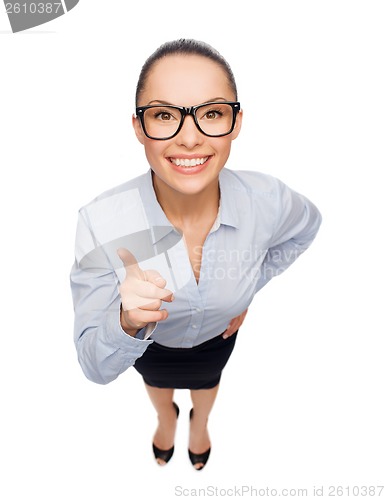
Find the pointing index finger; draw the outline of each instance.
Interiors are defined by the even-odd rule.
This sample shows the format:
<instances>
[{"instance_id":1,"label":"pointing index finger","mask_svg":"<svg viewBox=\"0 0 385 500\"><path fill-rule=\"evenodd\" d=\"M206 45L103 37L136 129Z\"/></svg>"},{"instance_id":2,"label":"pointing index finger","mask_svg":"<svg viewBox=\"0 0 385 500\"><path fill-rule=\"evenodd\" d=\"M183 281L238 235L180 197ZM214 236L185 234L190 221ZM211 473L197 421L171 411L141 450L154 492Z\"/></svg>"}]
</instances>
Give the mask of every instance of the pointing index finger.
<instances>
[{"instance_id":1,"label":"pointing index finger","mask_svg":"<svg viewBox=\"0 0 385 500\"><path fill-rule=\"evenodd\" d=\"M146 280L145 274L141 269L134 255L130 251L125 248L119 248L117 251L119 257L123 263L126 270L127 275L131 275L135 277L144 281Z\"/></svg>"}]
</instances>

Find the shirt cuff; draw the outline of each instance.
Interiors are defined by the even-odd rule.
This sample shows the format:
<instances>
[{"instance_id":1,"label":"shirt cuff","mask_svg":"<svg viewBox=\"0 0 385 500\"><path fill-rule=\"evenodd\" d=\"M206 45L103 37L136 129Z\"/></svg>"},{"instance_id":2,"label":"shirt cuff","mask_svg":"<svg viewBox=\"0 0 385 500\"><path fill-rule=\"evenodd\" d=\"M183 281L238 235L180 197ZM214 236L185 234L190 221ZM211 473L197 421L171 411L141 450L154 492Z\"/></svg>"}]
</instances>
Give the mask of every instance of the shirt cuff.
<instances>
[{"instance_id":1,"label":"shirt cuff","mask_svg":"<svg viewBox=\"0 0 385 500\"><path fill-rule=\"evenodd\" d=\"M138 331L134 338L136 338L142 340L147 340L156 328L157 326L157 322L152 322L145 325L147 326L139 330Z\"/></svg>"}]
</instances>

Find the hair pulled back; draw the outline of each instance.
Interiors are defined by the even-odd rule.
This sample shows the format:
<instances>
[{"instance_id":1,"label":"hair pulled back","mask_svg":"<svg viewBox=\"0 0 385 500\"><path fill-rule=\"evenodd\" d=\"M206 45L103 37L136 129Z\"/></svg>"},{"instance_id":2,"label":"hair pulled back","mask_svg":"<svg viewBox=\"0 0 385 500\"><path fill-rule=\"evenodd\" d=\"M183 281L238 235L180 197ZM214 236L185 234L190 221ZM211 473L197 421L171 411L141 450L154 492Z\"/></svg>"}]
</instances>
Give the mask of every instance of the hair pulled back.
<instances>
[{"instance_id":1,"label":"hair pulled back","mask_svg":"<svg viewBox=\"0 0 385 500\"><path fill-rule=\"evenodd\" d=\"M230 87L235 94L235 98L237 101L237 89L235 79L233 73L229 64L219 52L207 43L192 39L177 39L179 40L170 41L163 44L145 61L140 73L136 89L136 105L138 105L139 98L145 87L148 76L152 68L156 62L165 57L171 55L197 55L205 57L217 63L226 73Z\"/></svg>"}]
</instances>

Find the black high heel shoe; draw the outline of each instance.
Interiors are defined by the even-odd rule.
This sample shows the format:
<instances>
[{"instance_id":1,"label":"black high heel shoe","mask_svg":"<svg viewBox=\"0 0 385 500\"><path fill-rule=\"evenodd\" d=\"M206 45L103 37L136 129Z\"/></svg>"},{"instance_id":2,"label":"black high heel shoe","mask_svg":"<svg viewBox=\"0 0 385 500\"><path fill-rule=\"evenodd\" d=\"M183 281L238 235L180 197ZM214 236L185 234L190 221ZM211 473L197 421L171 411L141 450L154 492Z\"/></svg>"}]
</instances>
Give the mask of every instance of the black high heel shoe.
<instances>
[{"instance_id":1,"label":"black high heel shoe","mask_svg":"<svg viewBox=\"0 0 385 500\"><path fill-rule=\"evenodd\" d=\"M206 464L208 460L211 450L211 446L207 451L201 454L192 453L190 449L188 449L188 451L189 457L191 462L195 469L196 470L202 470ZM190 422L193 416L193 407L190 411ZM204 464L197 468L194 466L197 464L199 463Z\"/></svg>"},{"instance_id":2,"label":"black high heel shoe","mask_svg":"<svg viewBox=\"0 0 385 500\"><path fill-rule=\"evenodd\" d=\"M160 465L164 465L172 458L174 451L174 446L168 450L162 450L156 447L154 443L152 445L155 458L155 459L159 459L164 460L165 464L159 464L159 461L158 464ZM179 409L178 405L174 402L173 401L173 405L175 409L177 417L178 419L179 413Z\"/></svg>"}]
</instances>

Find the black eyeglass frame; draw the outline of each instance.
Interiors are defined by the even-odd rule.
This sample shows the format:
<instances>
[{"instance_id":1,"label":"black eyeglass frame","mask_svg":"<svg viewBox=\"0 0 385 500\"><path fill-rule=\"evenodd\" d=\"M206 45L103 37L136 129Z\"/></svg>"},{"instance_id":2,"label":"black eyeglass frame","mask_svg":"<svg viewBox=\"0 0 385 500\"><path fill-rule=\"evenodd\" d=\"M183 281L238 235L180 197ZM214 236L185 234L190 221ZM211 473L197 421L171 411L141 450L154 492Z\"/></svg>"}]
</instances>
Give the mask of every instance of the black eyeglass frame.
<instances>
[{"instance_id":1,"label":"black eyeglass frame","mask_svg":"<svg viewBox=\"0 0 385 500\"><path fill-rule=\"evenodd\" d=\"M166 105L158 104L136 107L136 114L140 121L143 131L148 138L155 140L169 140L176 136L180 131L183 125L186 116L191 115L198 130L204 135L210 137L222 137L230 134L234 129L237 115L241 109L240 102L228 101L213 101L189 107L187 107L165 104ZM162 106L179 110L181 114L181 121L175 133L165 138L160 138L149 135L146 129L144 121L144 114L147 109L162 107ZM214 135L209 134L203 131L200 126L196 114L197 110L208 105L217 105L220 104L227 104L232 107L233 117L231 128L228 132L222 134Z\"/></svg>"}]
</instances>

